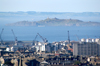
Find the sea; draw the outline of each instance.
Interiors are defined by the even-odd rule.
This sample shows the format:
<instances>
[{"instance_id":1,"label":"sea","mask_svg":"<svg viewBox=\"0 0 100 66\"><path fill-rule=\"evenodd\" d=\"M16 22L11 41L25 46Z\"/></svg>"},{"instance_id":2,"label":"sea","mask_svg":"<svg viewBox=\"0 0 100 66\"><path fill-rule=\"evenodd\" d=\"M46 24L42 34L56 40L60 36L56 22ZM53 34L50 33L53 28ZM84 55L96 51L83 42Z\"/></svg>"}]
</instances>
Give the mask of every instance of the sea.
<instances>
[{"instance_id":1,"label":"sea","mask_svg":"<svg viewBox=\"0 0 100 66\"><path fill-rule=\"evenodd\" d=\"M78 39L86 38L84 39L91 38L95 38L93 39L98 38L100 38L100 26L87 26L89 27L83 26L85 27L81 26L63 26L57 27L59 26L46 27L42 26L44 27L41 27L27 26L0 26L0 31L1 37L3 41L13 41L15 40L14 35L15 34L15 37L17 37L17 40L20 41L32 41L34 40L42 42L44 41L41 39L43 38L44 39L45 37L48 41L49 42L55 42L64 41L68 40L68 30L69 32L69 36L71 41L78 41ZM42 38L40 36L37 36L36 40L35 38L38 32L42 37ZM14 33L14 34L13 34L11 30L13 29ZM4 27L4 29L1 35L1 32Z\"/></svg>"}]
</instances>

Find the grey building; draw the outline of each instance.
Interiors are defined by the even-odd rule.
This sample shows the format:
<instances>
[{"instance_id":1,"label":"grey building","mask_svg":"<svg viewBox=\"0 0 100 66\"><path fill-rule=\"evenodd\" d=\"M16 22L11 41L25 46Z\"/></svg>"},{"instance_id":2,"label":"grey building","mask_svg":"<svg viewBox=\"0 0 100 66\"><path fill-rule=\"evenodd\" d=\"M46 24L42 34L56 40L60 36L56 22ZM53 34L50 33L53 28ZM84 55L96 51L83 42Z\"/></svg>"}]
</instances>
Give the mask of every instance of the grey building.
<instances>
[{"instance_id":1,"label":"grey building","mask_svg":"<svg viewBox=\"0 0 100 66\"><path fill-rule=\"evenodd\" d=\"M73 44L73 55L77 55L75 56L79 55L88 56L93 56L100 55L100 44L98 44L94 42L88 43L90 42L85 42L81 43Z\"/></svg>"}]
</instances>

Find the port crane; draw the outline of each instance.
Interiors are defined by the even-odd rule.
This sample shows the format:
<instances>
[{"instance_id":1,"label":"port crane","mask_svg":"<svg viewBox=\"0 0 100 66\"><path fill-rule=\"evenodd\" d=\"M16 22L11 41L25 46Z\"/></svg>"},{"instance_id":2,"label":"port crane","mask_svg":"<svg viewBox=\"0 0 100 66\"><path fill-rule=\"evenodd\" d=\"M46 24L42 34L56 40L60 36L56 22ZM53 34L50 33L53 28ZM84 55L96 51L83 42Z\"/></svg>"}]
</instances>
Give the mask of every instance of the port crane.
<instances>
[{"instance_id":1,"label":"port crane","mask_svg":"<svg viewBox=\"0 0 100 66\"><path fill-rule=\"evenodd\" d=\"M80 43L80 40L78 36L76 35L75 35L77 38Z\"/></svg>"},{"instance_id":2,"label":"port crane","mask_svg":"<svg viewBox=\"0 0 100 66\"><path fill-rule=\"evenodd\" d=\"M48 42L48 40L47 39L42 37L38 32L37 35L39 35L41 39L42 39L44 43Z\"/></svg>"},{"instance_id":3,"label":"port crane","mask_svg":"<svg viewBox=\"0 0 100 66\"><path fill-rule=\"evenodd\" d=\"M0 37L1 44L3 44L3 40L2 40L1 36L3 32L4 28L3 28L1 32Z\"/></svg>"},{"instance_id":4,"label":"port crane","mask_svg":"<svg viewBox=\"0 0 100 66\"><path fill-rule=\"evenodd\" d=\"M15 45L17 45L18 41L17 43L17 38L14 33L13 29L11 30L14 36L15 40Z\"/></svg>"},{"instance_id":5,"label":"port crane","mask_svg":"<svg viewBox=\"0 0 100 66\"><path fill-rule=\"evenodd\" d=\"M33 41L33 45L35 45L36 41L36 39L38 35L36 35L34 40Z\"/></svg>"},{"instance_id":6,"label":"port crane","mask_svg":"<svg viewBox=\"0 0 100 66\"><path fill-rule=\"evenodd\" d=\"M70 45L70 40L69 31L68 32L68 42Z\"/></svg>"},{"instance_id":7,"label":"port crane","mask_svg":"<svg viewBox=\"0 0 100 66\"><path fill-rule=\"evenodd\" d=\"M38 35L37 34L34 40L35 41Z\"/></svg>"},{"instance_id":8,"label":"port crane","mask_svg":"<svg viewBox=\"0 0 100 66\"><path fill-rule=\"evenodd\" d=\"M33 41L33 44L35 44L37 36L38 36L42 39L44 43L48 42L49 41L45 39L47 38L43 38L38 32Z\"/></svg>"}]
</instances>

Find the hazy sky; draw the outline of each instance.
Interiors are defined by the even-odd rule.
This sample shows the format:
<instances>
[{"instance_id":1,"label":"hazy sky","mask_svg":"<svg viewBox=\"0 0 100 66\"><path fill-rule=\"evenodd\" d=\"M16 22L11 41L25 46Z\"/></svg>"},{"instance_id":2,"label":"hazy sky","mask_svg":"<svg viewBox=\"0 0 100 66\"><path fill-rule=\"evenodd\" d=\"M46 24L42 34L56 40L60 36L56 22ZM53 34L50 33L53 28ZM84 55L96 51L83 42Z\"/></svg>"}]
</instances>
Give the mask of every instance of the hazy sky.
<instances>
[{"instance_id":1,"label":"hazy sky","mask_svg":"<svg viewBox=\"0 0 100 66\"><path fill-rule=\"evenodd\" d=\"M42 12L40 11L45 12L100 12L100 0L0 0L0 11L6 11L4 12L13 11L33 11Z\"/></svg>"}]
</instances>

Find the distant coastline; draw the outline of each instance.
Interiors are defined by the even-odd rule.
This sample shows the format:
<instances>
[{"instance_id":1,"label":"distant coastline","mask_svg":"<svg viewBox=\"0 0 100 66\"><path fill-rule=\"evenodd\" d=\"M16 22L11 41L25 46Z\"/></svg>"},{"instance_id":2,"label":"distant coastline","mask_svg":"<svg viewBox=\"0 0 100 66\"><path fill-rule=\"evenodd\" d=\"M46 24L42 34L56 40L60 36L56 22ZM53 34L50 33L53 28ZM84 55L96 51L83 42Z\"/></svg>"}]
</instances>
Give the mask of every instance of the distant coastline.
<instances>
[{"instance_id":1,"label":"distant coastline","mask_svg":"<svg viewBox=\"0 0 100 66\"><path fill-rule=\"evenodd\" d=\"M100 26L100 23L98 22L92 22L88 21L90 22L85 22L81 20L75 19L65 19L51 18L46 18L48 19L37 21L31 21L33 22L27 21L21 21L13 23L7 24L5 25L8 26L35 26L39 27L52 26Z\"/></svg>"}]
</instances>

